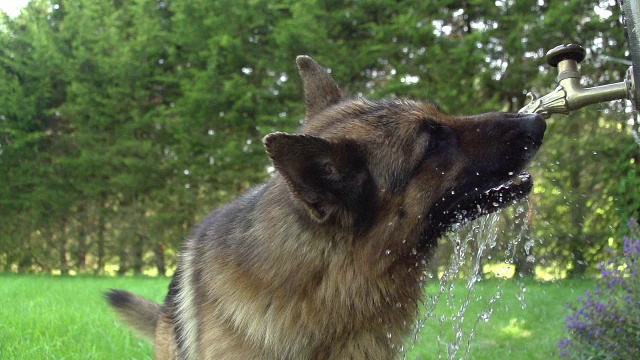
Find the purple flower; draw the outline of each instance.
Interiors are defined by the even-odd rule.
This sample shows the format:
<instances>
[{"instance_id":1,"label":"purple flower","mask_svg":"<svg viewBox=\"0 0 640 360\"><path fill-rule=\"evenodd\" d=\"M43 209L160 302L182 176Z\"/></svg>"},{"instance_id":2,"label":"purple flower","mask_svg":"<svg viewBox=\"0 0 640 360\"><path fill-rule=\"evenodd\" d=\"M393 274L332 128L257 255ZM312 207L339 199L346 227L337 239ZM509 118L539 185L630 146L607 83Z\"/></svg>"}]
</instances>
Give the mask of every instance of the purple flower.
<instances>
[{"instance_id":1,"label":"purple flower","mask_svg":"<svg viewBox=\"0 0 640 360\"><path fill-rule=\"evenodd\" d=\"M636 255L640 252L640 239L633 239L625 236L624 239L624 243L623 252L625 256Z\"/></svg>"},{"instance_id":2,"label":"purple flower","mask_svg":"<svg viewBox=\"0 0 640 360\"><path fill-rule=\"evenodd\" d=\"M610 288L616 287L618 285L624 285L625 281L623 278L615 277L610 279L609 284Z\"/></svg>"},{"instance_id":3,"label":"purple flower","mask_svg":"<svg viewBox=\"0 0 640 360\"><path fill-rule=\"evenodd\" d=\"M562 350L563 349L567 348L570 344L571 342L569 338L566 338L562 340L558 343L558 348Z\"/></svg>"},{"instance_id":4,"label":"purple flower","mask_svg":"<svg viewBox=\"0 0 640 360\"><path fill-rule=\"evenodd\" d=\"M634 219L628 225L634 235L623 238L622 250L607 249L608 260L596 266L602 275L596 282L594 289L586 292L573 303L568 305L569 314L565 319L565 326L569 335L558 343L559 356L573 358L576 353L585 358L639 358L640 346L637 326L640 322L640 279L638 279L638 270L640 266L640 228Z\"/></svg>"}]
</instances>

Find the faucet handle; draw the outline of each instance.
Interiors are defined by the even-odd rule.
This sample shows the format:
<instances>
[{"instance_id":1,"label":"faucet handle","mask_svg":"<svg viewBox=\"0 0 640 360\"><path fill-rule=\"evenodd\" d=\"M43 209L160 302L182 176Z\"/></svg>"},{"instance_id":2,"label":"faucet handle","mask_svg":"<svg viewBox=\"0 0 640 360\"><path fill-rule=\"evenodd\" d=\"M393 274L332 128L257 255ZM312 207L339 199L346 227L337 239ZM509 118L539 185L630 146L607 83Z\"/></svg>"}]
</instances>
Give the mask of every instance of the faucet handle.
<instances>
[{"instance_id":1,"label":"faucet handle","mask_svg":"<svg viewBox=\"0 0 640 360\"><path fill-rule=\"evenodd\" d=\"M547 52L546 59L548 64L553 67L557 67L559 63L564 60L573 60L579 63L584 59L586 55L586 51L582 46L575 44L564 44L555 47Z\"/></svg>"}]
</instances>

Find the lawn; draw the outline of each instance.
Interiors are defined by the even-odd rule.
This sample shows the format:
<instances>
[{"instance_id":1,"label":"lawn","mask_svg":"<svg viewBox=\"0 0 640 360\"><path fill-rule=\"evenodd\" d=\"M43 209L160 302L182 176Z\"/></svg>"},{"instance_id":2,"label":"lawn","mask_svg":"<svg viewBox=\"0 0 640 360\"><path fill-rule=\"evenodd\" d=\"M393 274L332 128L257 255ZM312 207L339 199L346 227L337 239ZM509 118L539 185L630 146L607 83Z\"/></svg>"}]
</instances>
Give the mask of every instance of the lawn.
<instances>
[{"instance_id":1,"label":"lawn","mask_svg":"<svg viewBox=\"0 0 640 360\"><path fill-rule=\"evenodd\" d=\"M102 299L102 292L111 288L126 289L159 302L164 296L169 278L142 278L33 276L2 274L0 278L0 359L152 359L152 347L144 340L138 339L123 325L119 324ZM458 322L450 320L467 298L467 290L463 282L457 283L454 290L442 296L433 315L427 318L415 344L408 346L407 359L424 359L447 358L447 343L454 343L456 332L462 335L456 358L461 358L465 353L471 330L475 323L475 335L469 346L469 359L547 359L557 357L556 345L563 333L564 319L566 315L565 305L594 285L592 281L522 282L507 280L486 280L477 283L469 299L462 327L456 328ZM434 283L426 289L429 296L438 293L438 286ZM491 311L491 305L493 310L488 321L484 321L483 316Z\"/></svg>"}]
</instances>

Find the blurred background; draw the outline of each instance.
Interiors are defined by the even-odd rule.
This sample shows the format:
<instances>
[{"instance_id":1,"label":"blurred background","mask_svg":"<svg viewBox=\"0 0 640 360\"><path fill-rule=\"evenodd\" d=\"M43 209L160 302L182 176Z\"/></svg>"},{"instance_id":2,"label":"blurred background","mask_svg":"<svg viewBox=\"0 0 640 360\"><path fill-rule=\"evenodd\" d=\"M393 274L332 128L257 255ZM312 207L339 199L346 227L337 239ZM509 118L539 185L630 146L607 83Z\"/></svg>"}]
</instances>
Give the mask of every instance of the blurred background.
<instances>
[{"instance_id":1,"label":"blurred background","mask_svg":"<svg viewBox=\"0 0 640 360\"><path fill-rule=\"evenodd\" d=\"M177 254L191 227L213 209L268 178L272 170L260 140L272 131L295 131L304 117L302 88L295 66L295 55L308 54L327 67L347 92L372 98L405 97L433 100L449 113L459 115L493 111L516 111L525 104L528 90L542 95L555 88L555 69L546 66L544 52L561 43L579 43L588 50L581 68L584 86L622 81L630 59L617 1L572 0L558 1L471 0L410 1L378 0L327 1L199 0L34 0L19 11L3 1L6 13L0 17L0 270L7 272L67 274L172 274ZM640 149L634 140L634 123L627 103L619 101L589 107L568 116L556 115L549 120L545 144L532 168L536 185L530 199L496 217L497 243L513 243L507 252L499 245L483 252L478 276L519 276L546 280L591 276L608 254L605 248L620 249L628 220L637 216L640 205L638 165ZM453 246L444 239L432 271L446 268Z\"/></svg>"}]
</instances>

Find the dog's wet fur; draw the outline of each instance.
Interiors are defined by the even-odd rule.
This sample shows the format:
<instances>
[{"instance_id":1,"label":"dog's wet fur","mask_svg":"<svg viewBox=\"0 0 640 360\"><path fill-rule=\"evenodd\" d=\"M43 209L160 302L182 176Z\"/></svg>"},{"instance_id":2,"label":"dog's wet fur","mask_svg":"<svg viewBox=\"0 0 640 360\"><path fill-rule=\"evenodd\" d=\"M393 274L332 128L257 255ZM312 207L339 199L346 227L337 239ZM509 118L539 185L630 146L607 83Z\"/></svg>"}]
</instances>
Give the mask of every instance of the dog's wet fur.
<instances>
[{"instance_id":1,"label":"dog's wet fur","mask_svg":"<svg viewBox=\"0 0 640 360\"><path fill-rule=\"evenodd\" d=\"M179 264L163 306L121 290L113 290L105 295L114 309L139 332L155 339L157 359L395 359L412 330L423 291L425 266L441 235L452 226L500 209L527 195L533 186L530 175L523 171L541 145L546 126L541 116L497 112L474 116L457 117L445 115L433 103L402 99L375 101L345 96L330 74L308 56L299 56L296 61L303 80L306 105L306 120L298 134L272 133L262 140L277 172L268 182L253 189L234 201L212 212L190 235L179 258Z\"/></svg>"}]
</instances>

